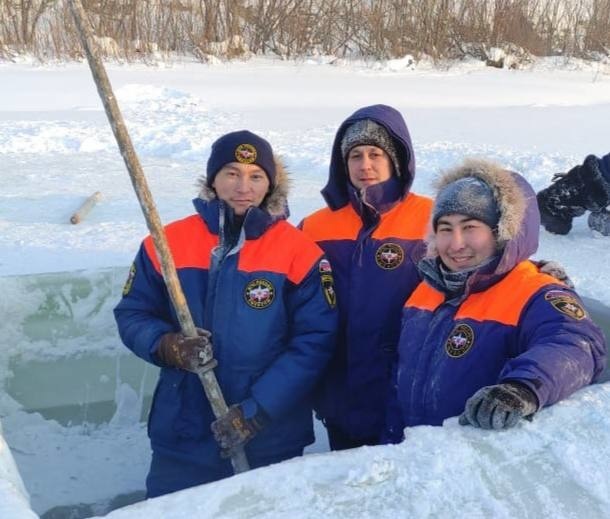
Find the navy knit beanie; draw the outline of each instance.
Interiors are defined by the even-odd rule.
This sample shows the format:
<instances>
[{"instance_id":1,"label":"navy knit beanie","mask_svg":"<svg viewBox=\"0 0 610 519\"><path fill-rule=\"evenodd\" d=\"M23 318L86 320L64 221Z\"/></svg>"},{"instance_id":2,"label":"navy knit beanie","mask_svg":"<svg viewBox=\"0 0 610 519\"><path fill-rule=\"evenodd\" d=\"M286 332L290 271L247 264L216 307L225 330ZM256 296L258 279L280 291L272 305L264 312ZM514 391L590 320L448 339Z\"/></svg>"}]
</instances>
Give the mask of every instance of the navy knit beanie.
<instances>
[{"instance_id":1,"label":"navy knit beanie","mask_svg":"<svg viewBox=\"0 0 610 519\"><path fill-rule=\"evenodd\" d=\"M265 172L269 179L271 187L275 186L276 171L275 162L271 145L263 138L247 130L242 130L223 135L212 144L211 153L207 163L207 171L206 175L208 187L212 187L215 176L222 167L231 162L236 162L244 164L255 164L261 167Z\"/></svg>"},{"instance_id":2,"label":"navy knit beanie","mask_svg":"<svg viewBox=\"0 0 610 519\"><path fill-rule=\"evenodd\" d=\"M493 229L497 227L500 217L500 210L492 189L486 182L479 178L470 176L461 178L443 187L439 192L434 203L432 224L435 232L439 218L453 214L459 214L474 218L483 222Z\"/></svg>"}]
</instances>

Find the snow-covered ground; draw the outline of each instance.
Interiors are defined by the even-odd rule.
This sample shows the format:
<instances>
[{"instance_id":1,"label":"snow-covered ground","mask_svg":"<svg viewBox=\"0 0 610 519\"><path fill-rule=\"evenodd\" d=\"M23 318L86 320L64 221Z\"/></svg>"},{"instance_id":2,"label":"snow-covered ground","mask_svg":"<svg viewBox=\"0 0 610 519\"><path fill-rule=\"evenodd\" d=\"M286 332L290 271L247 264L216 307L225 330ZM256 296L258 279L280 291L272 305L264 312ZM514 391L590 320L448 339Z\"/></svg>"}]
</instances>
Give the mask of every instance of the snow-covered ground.
<instances>
[{"instance_id":1,"label":"snow-covered ground","mask_svg":"<svg viewBox=\"0 0 610 519\"><path fill-rule=\"evenodd\" d=\"M86 64L43 66L0 63L0 378L0 421L36 513L52 517L97 515L140 497L150 455L142 416L156 375L121 347L111 315L127 269L147 229ZM417 168L414 190L427 195L436 172L472 155L489 157L525 175L537 190L547 185L552 175L581 162L588 153L604 154L610 151L610 71L601 66L547 61L526 72L491 69L472 63L445 69L400 67L400 63L331 66L319 60L292 62L256 59L246 62L207 66L185 62L155 67L113 65L107 68L163 221L167 222L190 213L196 178L203 173L211 142L226 131L248 128L267 137L286 162L294 180L290 201L293 223L322 204L319 192L325 181L331 142L339 122L361 105L377 103L391 104L403 112L415 145ZM591 517L610 516L610 475L600 468L610 464L607 433L610 428L609 385L589 389L514 433L495 436L454 426L414 429L403 446L362 449L356 453L314 456L115 512L112 517L178 517L197 506L220 516L388 516L449 516L458 509L477 516L527 516L518 499L531 500L538 516L569 517L585 503ZM542 234L538 257L562 261L581 294L610 306L609 238L593 236L582 217L567 237ZM0 517L29 517L15 513L26 500L0 435ZM82 224L70 225L71 213L96 190L104 197ZM312 450L325 451L327 446L320 440ZM4 503L16 503L10 515Z\"/></svg>"}]
</instances>

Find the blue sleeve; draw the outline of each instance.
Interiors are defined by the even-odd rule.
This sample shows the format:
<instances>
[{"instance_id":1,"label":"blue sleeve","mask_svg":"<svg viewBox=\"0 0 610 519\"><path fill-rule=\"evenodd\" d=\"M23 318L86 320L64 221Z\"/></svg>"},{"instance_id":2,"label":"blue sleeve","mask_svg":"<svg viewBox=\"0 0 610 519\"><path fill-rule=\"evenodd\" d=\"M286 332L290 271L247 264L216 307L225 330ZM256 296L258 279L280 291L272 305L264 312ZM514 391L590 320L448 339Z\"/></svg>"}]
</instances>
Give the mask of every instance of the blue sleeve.
<instances>
[{"instance_id":1,"label":"blue sleeve","mask_svg":"<svg viewBox=\"0 0 610 519\"><path fill-rule=\"evenodd\" d=\"M300 284L289 287L286 300L290 334L287 338L287 346L282 354L278 356L252 386L251 396L272 420L290 410L292 406L310 395L315 385L330 359L335 346L338 318L334 304L330 304L326 297L317 262ZM251 406L250 402L246 401L241 404L246 408Z\"/></svg>"},{"instance_id":2,"label":"blue sleeve","mask_svg":"<svg viewBox=\"0 0 610 519\"><path fill-rule=\"evenodd\" d=\"M553 404L567 397L580 388L594 382L605 368L607 356L607 349L604 337L600 329L592 322L577 295L563 286L547 286L537 292L524 310L519 325L517 337L517 350L521 353L507 362L500 375L500 381L516 380L525 384L537 395L540 407Z\"/></svg>"},{"instance_id":3,"label":"blue sleeve","mask_svg":"<svg viewBox=\"0 0 610 519\"><path fill-rule=\"evenodd\" d=\"M141 246L132 266L127 281L123 290L123 297L114 310L114 313L120 336L124 344L138 356L147 361L160 366L153 355L160 337L165 333L179 330L173 323L171 305L168 293L162 277L154 268L143 246Z\"/></svg>"}]
</instances>

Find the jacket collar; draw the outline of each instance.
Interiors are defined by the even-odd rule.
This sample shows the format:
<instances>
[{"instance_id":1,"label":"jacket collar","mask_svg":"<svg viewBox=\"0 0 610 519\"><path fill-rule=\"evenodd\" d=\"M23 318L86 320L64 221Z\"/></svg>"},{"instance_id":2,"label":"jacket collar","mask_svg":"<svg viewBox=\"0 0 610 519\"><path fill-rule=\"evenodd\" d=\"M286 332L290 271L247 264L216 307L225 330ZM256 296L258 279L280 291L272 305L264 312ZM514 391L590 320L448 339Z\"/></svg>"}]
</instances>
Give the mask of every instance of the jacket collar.
<instances>
[{"instance_id":1,"label":"jacket collar","mask_svg":"<svg viewBox=\"0 0 610 519\"><path fill-rule=\"evenodd\" d=\"M216 198L207 201L200 198L194 198L193 203L198 213L204 220L209 230L214 234L219 235L219 229L221 212L224 212L225 220L228 221L233 218L233 209L223 201ZM279 220L283 220L284 216L272 215L259 207L251 207L246 212L242 226L247 240L255 239L264 234L266 230Z\"/></svg>"}]
</instances>

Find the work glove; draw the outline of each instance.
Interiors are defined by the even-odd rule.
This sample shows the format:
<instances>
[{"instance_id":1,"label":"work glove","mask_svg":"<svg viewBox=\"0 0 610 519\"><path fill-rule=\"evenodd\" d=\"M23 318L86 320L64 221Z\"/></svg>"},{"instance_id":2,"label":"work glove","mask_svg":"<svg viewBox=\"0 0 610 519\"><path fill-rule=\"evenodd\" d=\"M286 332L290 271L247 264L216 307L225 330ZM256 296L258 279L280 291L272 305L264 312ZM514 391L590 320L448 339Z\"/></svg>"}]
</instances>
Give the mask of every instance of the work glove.
<instances>
[{"instance_id":1,"label":"work glove","mask_svg":"<svg viewBox=\"0 0 610 519\"><path fill-rule=\"evenodd\" d=\"M538 403L536 395L523 384L515 382L508 382L495 385L483 387L467 400L464 411L459 418L460 425L470 425L484 429L507 429L515 426L520 419L530 417L537 411Z\"/></svg>"},{"instance_id":2,"label":"work glove","mask_svg":"<svg viewBox=\"0 0 610 519\"><path fill-rule=\"evenodd\" d=\"M249 419L245 419L242 409L239 405L233 405L228 410L226 414L211 423L211 427L215 440L219 445L221 449L221 457L226 458L231 457L233 451L238 447L244 445L254 437L263 427L263 422L255 417Z\"/></svg>"},{"instance_id":3,"label":"work glove","mask_svg":"<svg viewBox=\"0 0 610 519\"><path fill-rule=\"evenodd\" d=\"M562 264L556 261L552 260L546 260L542 259L535 262L538 268L539 272L549 275L564 283L568 287L574 289L574 284L571 279L568 275L567 272Z\"/></svg>"},{"instance_id":4,"label":"work glove","mask_svg":"<svg viewBox=\"0 0 610 519\"><path fill-rule=\"evenodd\" d=\"M211 332L205 329L197 328L198 337L187 337L181 333L176 333L172 332L162 335L157 349L155 353L158 360L166 366L182 369L189 371L196 372L199 368L212 360L213 356L213 352L211 340Z\"/></svg>"}]
</instances>

